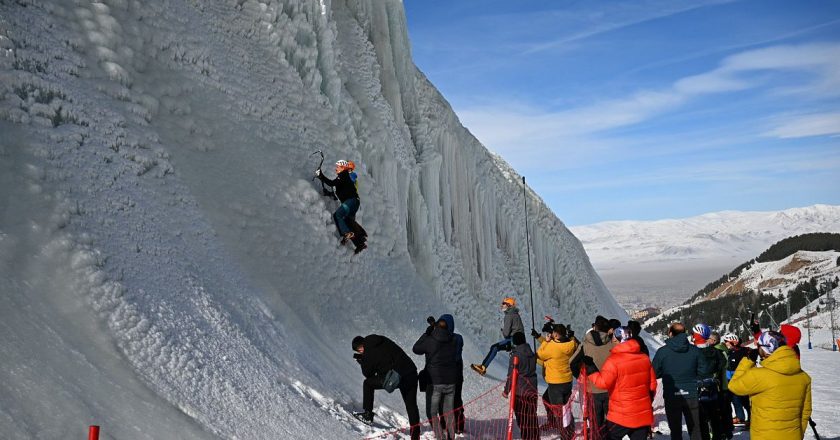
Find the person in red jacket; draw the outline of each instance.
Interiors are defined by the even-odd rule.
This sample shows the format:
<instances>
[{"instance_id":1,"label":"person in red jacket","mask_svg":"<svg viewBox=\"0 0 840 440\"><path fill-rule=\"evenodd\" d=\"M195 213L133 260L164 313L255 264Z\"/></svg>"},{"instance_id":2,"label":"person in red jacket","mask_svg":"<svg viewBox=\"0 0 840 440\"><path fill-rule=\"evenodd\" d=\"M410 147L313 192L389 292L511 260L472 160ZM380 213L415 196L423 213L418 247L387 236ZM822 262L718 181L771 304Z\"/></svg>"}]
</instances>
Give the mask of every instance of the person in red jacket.
<instances>
[{"instance_id":1,"label":"person in red jacket","mask_svg":"<svg viewBox=\"0 0 840 440\"><path fill-rule=\"evenodd\" d=\"M615 345L599 372L591 357L583 357L588 371L596 371L589 378L596 386L607 390L609 394L609 409L607 417L610 440L620 440L627 436L632 440L646 440L653 421L652 401L657 385L656 376L649 357L641 352L641 348L628 327L620 327L614 330L613 339L620 344Z\"/></svg>"}]
</instances>

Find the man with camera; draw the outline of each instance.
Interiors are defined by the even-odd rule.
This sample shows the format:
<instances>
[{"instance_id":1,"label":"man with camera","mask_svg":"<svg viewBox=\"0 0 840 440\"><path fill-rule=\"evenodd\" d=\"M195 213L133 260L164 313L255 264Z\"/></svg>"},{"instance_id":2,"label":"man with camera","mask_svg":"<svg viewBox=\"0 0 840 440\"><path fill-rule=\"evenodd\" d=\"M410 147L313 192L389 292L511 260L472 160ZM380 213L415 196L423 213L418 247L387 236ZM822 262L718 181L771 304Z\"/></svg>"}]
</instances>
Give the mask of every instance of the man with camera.
<instances>
[{"instance_id":1,"label":"man with camera","mask_svg":"<svg viewBox=\"0 0 840 440\"><path fill-rule=\"evenodd\" d=\"M450 327L454 327L454 320L451 315L443 315L449 318L436 321L432 316L427 319L429 326L416 342L413 347L413 353L426 356L426 369L429 381L425 390L427 397L427 415L430 419L437 438L451 438L455 438L456 424L453 411L457 384L459 379L462 375L459 371L459 360L463 342L460 338L456 338L454 332L450 331ZM445 426L441 422L441 417L445 417ZM442 434L445 428L447 433L446 437Z\"/></svg>"},{"instance_id":2,"label":"man with camera","mask_svg":"<svg viewBox=\"0 0 840 440\"><path fill-rule=\"evenodd\" d=\"M365 379L363 383L363 412L354 414L357 418L368 424L373 424L373 415L374 391L378 389L384 389L389 392L399 389L405 404L408 418L411 426L411 440L419 440L420 434L420 418L417 403L417 370L416 366L409 356L395 343L385 336L372 334L365 337L357 336L352 340L352 348L355 353L354 358L359 363Z\"/></svg>"}]
</instances>

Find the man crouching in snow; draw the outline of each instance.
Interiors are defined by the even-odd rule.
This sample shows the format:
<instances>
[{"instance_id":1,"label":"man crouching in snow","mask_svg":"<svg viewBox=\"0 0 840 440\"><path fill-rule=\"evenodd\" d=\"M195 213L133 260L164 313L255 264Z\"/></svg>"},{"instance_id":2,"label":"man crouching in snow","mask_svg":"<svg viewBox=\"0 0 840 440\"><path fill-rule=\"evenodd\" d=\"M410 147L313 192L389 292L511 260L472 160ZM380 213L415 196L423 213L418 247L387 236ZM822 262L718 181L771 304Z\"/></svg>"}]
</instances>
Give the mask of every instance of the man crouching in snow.
<instances>
[{"instance_id":1,"label":"man crouching in snow","mask_svg":"<svg viewBox=\"0 0 840 440\"><path fill-rule=\"evenodd\" d=\"M385 336L372 334L365 337L357 336L352 340L352 348L356 353L354 357L360 365L365 379L363 383L363 412L354 414L358 418L368 424L373 424L373 416L374 390L379 389L384 389L389 392L399 389L405 404L408 418L411 426L411 440L419 440L420 434L420 419L417 401L418 378L416 366L409 356L394 342Z\"/></svg>"}]
</instances>

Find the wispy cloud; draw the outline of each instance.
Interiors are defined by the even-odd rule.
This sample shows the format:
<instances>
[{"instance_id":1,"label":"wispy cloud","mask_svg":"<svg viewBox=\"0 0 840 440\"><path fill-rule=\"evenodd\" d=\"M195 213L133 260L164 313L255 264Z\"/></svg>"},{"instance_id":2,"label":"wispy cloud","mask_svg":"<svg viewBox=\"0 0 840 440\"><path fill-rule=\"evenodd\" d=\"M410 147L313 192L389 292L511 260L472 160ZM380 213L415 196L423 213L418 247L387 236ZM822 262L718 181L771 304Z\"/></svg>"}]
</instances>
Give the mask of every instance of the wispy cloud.
<instances>
[{"instance_id":1,"label":"wispy cloud","mask_svg":"<svg viewBox=\"0 0 840 440\"><path fill-rule=\"evenodd\" d=\"M780 121L780 125L766 133L767 136L776 137L785 139L829 135L836 135L840 134L840 112L831 112L829 113L812 114L797 117L793 117L785 121Z\"/></svg>"},{"instance_id":2,"label":"wispy cloud","mask_svg":"<svg viewBox=\"0 0 840 440\"><path fill-rule=\"evenodd\" d=\"M590 7L588 2L584 2L584 10L566 10L552 14L543 14L543 20L547 19L554 22L555 34L561 34L550 40L529 45L522 53L531 54L561 48L572 43L626 27L682 13L707 6L728 3L735 0L712 0L688 1L654 0L626 2L624 1L611 3L606 7L601 3L596 11Z\"/></svg>"},{"instance_id":3,"label":"wispy cloud","mask_svg":"<svg viewBox=\"0 0 840 440\"><path fill-rule=\"evenodd\" d=\"M609 130L640 124L678 109L701 96L764 88L765 93L784 93L790 95L801 95L804 99L816 97L824 98L840 96L840 43L809 44L776 46L742 52L723 59L716 68L707 72L678 79L662 89L641 91L622 97L568 110L550 111L522 103L501 103L457 109L461 120L487 146L505 156L555 150L577 150L581 144L603 149L606 145L598 139ZM835 133L828 130L833 119L822 118L818 121L812 118L801 122L799 131L794 131L792 125L787 131L774 131L779 138L779 133L801 133L807 123L826 132L820 133L814 127L809 131L812 135ZM794 87L789 80L785 89L765 87L771 83L773 73L792 73L803 74Z\"/></svg>"}]
</instances>

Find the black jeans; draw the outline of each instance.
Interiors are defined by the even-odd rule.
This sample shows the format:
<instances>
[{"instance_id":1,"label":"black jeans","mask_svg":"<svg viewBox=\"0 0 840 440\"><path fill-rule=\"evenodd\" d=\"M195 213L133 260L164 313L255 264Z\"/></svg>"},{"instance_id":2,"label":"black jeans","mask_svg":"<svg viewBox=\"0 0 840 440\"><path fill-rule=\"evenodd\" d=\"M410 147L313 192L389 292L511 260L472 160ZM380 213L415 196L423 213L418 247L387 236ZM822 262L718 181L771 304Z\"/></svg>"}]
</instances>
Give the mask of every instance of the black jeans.
<instances>
[{"instance_id":1,"label":"black jeans","mask_svg":"<svg viewBox=\"0 0 840 440\"><path fill-rule=\"evenodd\" d=\"M700 402L700 418L701 422L700 427L701 431L700 432L702 440L710 440L711 438L718 440L722 438L723 430L721 425L720 406L720 402L723 398L720 394L716 400L709 402Z\"/></svg>"},{"instance_id":2,"label":"black jeans","mask_svg":"<svg viewBox=\"0 0 840 440\"><path fill-rule=\"evenodd\" d=\"M417 403L417 395L418 385L417 372L415 371L409 374L401 376L399 388L400 392L405 404L408 418L411 426L411 436L412 440L418 440L420 436L420 420L419 409ZM383 389L382 384L383 378L378 376L370 378L366 378L363 383L363 411L372 412L374 401L374 391L378 389Z\"/></svg>"},{"instance_id":3,"label":"black jeans","mask_svg":"<svg viewBox=\"0 0 840 440\"><path fill-rule=\"evenodd\" d=\"M607 439L612 440L622 440L626 434L630 440L646 440L650 429L649 426L634 428L625 427L608 421L607 424L609 433Z\"/></svg>"},{"instance_id":4,"label":"black jeans","mask_svg":"<svg viewBox=\"0 0 840 440\"><path fill-rule=\"evenodd\" d=\"M682 420L684 416L689 433L690 440L701 440L700 431L700 424L699 405L697 399L689 399L678 396L665 397L665 410L669 428L671 432L671 440L682 440Z\"/></svg>"},{"instance_id":5,"label":"black jeans","mask_svg":"<svg viewBox=\"0 0 840 440\"><path fill-rule=\"evenodd\" d=\"M538 394L530 392L524 395L510 396L508 397L515 399L514 404L514 411L517 424L519 428L522 440L539 440L540 436L540 432L538 424L537 413L537 404Z\"/></svg>"},{"instance_id":6,"label":"black jeans","mask_svg":"<svg viewBox=\"0 0 840 440\"><path fill-rule=\"evenodd\" d=\"M607 429L606 416L608 412L609 404L609 395L606 391L602 393L597 393L593 394L593 406L596 419L595 421L596 425L599 429L602 438L605 438L607 434Z\"/></svg>"}]
</instances>

